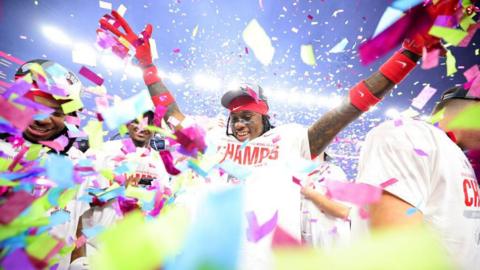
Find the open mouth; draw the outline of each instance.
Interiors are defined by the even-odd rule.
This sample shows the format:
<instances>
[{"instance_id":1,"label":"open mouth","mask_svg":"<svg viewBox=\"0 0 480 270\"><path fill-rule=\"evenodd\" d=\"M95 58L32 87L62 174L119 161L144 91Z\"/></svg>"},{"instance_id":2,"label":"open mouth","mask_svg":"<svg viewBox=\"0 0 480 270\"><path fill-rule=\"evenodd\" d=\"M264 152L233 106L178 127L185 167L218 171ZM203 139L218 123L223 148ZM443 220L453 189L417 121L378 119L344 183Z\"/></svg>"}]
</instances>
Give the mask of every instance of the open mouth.
<instances>
[{"instance_id":1,"label":"open mouth","mask_svg":"<svg viewBox=\"0 0 480 270\"><path fill-rule=\"evenodd\" d=\"M237 139L241 141L242 141L248 138L249 134L247 131L237 131L236 134Z\"/></svg>"},{"instance_id":2,"label":"open mouth","mask_svg":"<svg viewBox=\"0 0 480 270\"><path fill-rule=\"evenodd\" d=\"M44 137L50 135L54 129L55 128L50 128L33 125L31 125L27 127L27 132L34 136L39 137Z\"/></svg>"}]
</instances>

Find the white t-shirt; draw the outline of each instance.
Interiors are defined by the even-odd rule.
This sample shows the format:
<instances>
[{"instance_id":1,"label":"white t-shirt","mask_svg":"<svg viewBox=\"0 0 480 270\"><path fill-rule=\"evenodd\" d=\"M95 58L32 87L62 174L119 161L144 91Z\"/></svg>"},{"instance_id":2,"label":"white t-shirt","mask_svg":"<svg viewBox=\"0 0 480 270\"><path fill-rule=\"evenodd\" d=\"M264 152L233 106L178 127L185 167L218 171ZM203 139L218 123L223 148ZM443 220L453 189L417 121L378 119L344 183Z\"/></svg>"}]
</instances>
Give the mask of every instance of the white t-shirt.
<instances>
[{"instance_id":1,"label":"white t-shirt","mask_svg":"<svg viewBox=\"0 0 480 270\"><path fill-rule=\"evenodd\" d=\"M168 185L169 175L166 171L163 162L160 157L158 152L148 148L137 147L135 152L127 153L122 152L123 144L121 140L103 142L101 149L90 149L86 152L86 156L95 158L94 163L97 171L107 168L113 170L124 164L134 166L134 175L149 179L154 179L159 180L162 185ZM101 226L105 228L109 228L121 218L110 202L103 206L99 207L94 207L88 210L82 217L82 221L83 229L90 228L96 226ZM98 243L95 238L87 239L86 248L87 257L95 254L98 248ZM110 183L101 177L94 177L97 182L95 184L102 188L108 187ZM91 188L93 183L89 183Z\"/></svg>"},{"instance_id":2,"label":"white t-shirt","mask_svg":"<svg viewBox=\"0 0 480 270\"><path fill-rule=\"evenodd\" d=\"M331 216L319 210L313 202L302 197L301 205L302 219L302 238L304 242L318 248L326 249L330 249L336 246L343 246L350 243L350 221ZM345 172L339 167L329 162L322 162L318 168L309 176L307 184L312 183L317 191L322 193L326 193L325 181L328 180L333 181L348 182ZM343 204L347 207L352 207L344 202L336 201Z\"/></svg>"},{"instance_id":3,"label":"white t-shirt","mask_svg":"<svg viewBox=\"0 0 480 270\"><path fill-rule=\"evenodd\" d=\"M375 128L368 134L360 155L358 182L362 182L377 185L391 178L395 178L399 181L384 189L422 211L425 222L438 232L452 258L456 261L462 269L478 269L480 265L480 205L479 190L473 169L461 149L449 139L443 131L425 122L403 118L403 124L396 127L391 120Z\"/></svg>"},{"instance_id":4,"label":"white t-shirt","mask_svg":"<svg viewBox=\"0 0 480 270\"><path fill-rule=\"evenodd\" d=\"M125 165L132 166L135 175L140 176L143 178L159 179L162 184L168 184L169 179L169 175L166 171L163 162L160 157L159 153L149 148L137 147L135 152L128 153L122 152L123 145L122 140L115 140L104 142L100 149L90 149L84 154L88 157L91 157L95 159L94 164L97 170L100 171L105 168L113 170L120 166ZM98 184L102 187L106 187L102 185L109 184L103 182Z\"/></svg>"},{"instance_id":5,"label":"white t-shirt","mask_svg":"<svg viewBox=\"0 0 480 270\"><path fill-rule=\"evenodd\" d=\"M292 182L292 176L300 173L295 171L295 167L301 159L311 160L307 129L297 124L289 124L274 128L247 143L240 142L232 136L226 136L225 128L215 129L207 133L206 140L209 148L207 151L214 151L222 162L230 161L250 170L250 174L244 179L245 189L245 202L244 209L245 213L252 210L255 214L260 225L274 217L275 212L278 211L278 218L277 225L283 229L299 241L301 241L300 212L300 187ZM255 243L247 241L246 234L245 235L241 253L240 264L240 269L273 269L271 250L273 231ZM245 218L244 226L247 226L247 218Z\"/></svg>"}]
</instances>

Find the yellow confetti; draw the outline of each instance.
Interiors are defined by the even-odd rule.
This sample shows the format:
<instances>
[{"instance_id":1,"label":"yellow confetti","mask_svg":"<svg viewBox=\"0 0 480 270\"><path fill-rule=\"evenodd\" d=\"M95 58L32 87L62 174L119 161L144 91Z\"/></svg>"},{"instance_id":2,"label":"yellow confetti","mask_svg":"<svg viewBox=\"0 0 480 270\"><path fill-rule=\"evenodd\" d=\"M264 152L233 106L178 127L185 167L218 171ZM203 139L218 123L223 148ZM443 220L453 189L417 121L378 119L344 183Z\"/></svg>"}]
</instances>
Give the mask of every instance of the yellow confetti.
<instances>
[{"instance_id":1,"label":"yellow confetti","mask_svg":"<svg viewBox=\"0 0 480 270\"><path fill-rule=\"evenodd\" d=\"M466 108L461 112L448 124L447 128L450 129L473 129L477 130L480 129L480 104L473 104L471 105Z\"/></svg>"},{"instance_id":2,"label":"yellow confetti","mask_svg":"<svg viewBox=\"0 0 480 270\"><path fill-rule=\"evenodd\" d=\"M378 233L371 238L360 241L350 247L333 250L327 253L323 253L319 250L306 248L302 249L280 249L275 251L276 267L277 270L303 269L303 270L326 269L346 270L355 269L359 270L382 269L398 270L409 269L436 270L450 270L454 269L437 238L433 233L423 228L410 228L408 229L400 229Z\"/></svg>"},{"instance_id":3,"label":"yellow confetti","mask_svg":"<svg viewBox=\"0 0 480 270\"><path fill-rule=\"evenodd\" d=\"M454 56L451 52L450 50L447 50L446 58L447 72L447 76L451 76L457 72L456 64L456 60Z\"/></svg>"},{"instance_id":4,"label":"yellow confetti","mask_svg":"<svg viewBox=\"0 0 480 270\"><path fill-rule=\"evenodd\" d=\"M434 26L430 29L429 34L436 37L441 38L447 42L455 46L456 46L467 36L468 32L462 30L449 28L445 27Z\"/></svg>"},{"instance_id":5,"label":"yellow confetti","mask_svg":"<svg viewBox=\"0 0 480 270\"><path fill-rule=\"evenodd\" d=\"M312 66L316 65L316 61L314 53L313 46L310 44L306 45L301 45L301 58L304 63L308 65Z\"/></svg>"},{"instance_id":6,"label":"yellow confetti","mask_svg":"<svg viewBox=\"0 0 480 270\"><path fill-rule=\"evenodd\" d=\"M192 33L192 37L195 37L196 36L198 31L199 25L196 25L193 30Z\"/></svg>"}]
</instances>

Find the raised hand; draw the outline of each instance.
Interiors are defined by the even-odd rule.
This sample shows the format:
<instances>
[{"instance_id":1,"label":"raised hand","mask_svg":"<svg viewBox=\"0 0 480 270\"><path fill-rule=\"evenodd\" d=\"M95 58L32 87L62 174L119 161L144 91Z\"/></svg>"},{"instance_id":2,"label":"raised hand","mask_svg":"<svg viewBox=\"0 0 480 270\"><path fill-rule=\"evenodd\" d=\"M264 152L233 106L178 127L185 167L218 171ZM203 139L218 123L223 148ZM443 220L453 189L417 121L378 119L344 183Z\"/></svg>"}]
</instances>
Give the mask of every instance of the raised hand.
<instances>
[{"instance_id":1,"label":"raised hand","mask_svg":"<svg viewBox=\"0 0 480 270\"><path fill-rule=\"evenodd\" d=\"M442 0L435 4L431 2L421 7L419 11L427 15L429 23L418 27L418 30L413 36L407 37L403 43L403 47L408 50L418 55L422 55L423 47L428 51L436 49L440 49L440 55L445 55L446 51L441 42L439 38L432 36L428 33L431 27L434 23L438 16L442 15L451 16L460 11L461 13L461 7L457 0Z\"/></svg>"},{"instance_id":2,"label":"raised hand","mask_svg":"<svg viewBox=\"0 0 480 270\"><path fill-rule=\"evenodd\" d=\"M153 28L151 24L147 24L144 30L142 31L140 37L135 33L124 18L114 10L112 10L111 15L107 14L102 17L99 21L101 28L96 31L101 32L108 31L116 36L118 41L122 43L121 39L128 41L136 50L135 56L141 68L145 68L153 65L153 63L150 46L149 39L151 36ZM119 31L119 27L123 28L124 32Z\"/></svg>"}]
</instances>

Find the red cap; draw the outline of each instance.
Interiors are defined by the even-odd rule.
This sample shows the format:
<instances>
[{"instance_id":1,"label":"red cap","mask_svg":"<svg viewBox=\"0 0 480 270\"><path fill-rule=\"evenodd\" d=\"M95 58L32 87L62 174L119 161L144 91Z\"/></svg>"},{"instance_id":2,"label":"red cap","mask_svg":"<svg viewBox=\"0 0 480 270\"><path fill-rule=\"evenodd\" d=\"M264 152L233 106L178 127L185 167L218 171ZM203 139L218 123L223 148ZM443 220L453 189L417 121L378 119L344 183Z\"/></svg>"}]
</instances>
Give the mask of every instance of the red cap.
<instances>
[{"instance_id":1,"label":"red cap","mask_svg":"<svg viewBox=\"0 0 480 270\"><path fill-rule=\"evenodd\" d=\"M231 101L228 105L228 109L232 112L245 111L252 111L265 115L268 113L268 107L265 101L261 100L256 100L248 96L239 96Z\"/></svg>"}]
</instances>

